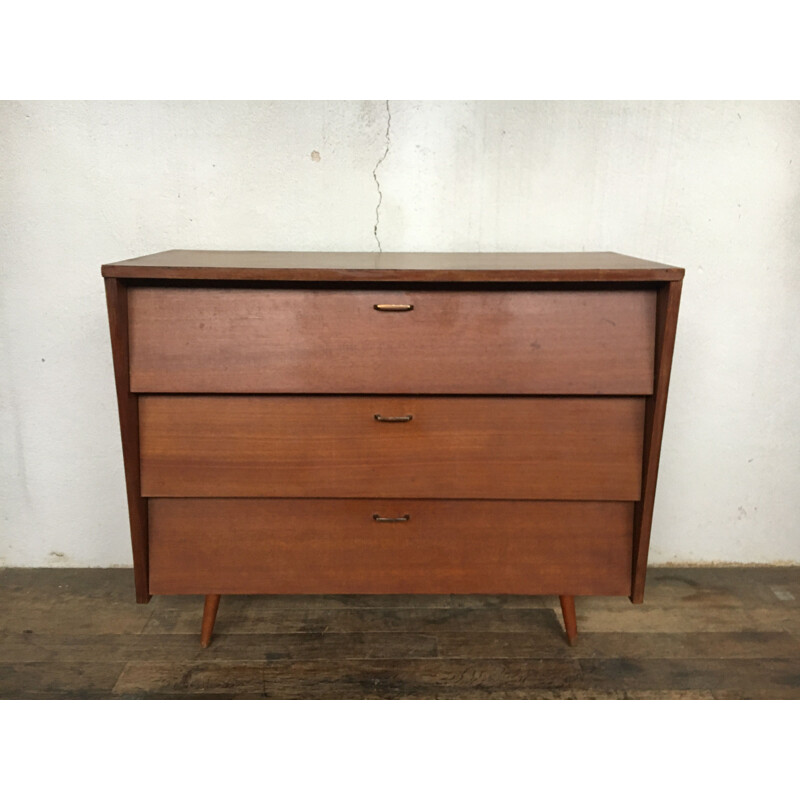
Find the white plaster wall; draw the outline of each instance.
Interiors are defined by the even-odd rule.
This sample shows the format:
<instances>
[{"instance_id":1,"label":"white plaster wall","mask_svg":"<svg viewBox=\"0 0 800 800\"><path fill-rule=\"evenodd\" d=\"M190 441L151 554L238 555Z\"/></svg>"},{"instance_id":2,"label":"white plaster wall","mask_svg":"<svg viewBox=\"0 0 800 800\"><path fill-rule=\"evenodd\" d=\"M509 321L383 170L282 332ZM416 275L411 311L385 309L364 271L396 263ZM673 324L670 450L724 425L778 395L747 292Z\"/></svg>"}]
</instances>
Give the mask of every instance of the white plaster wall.
<instances>
[{"instance_id":1,"label":"white plaster wall","mask_svg":"<svg viewBox=\"0 0 800 800\"><path fill-rule=\"evenodd\" d=\"M170 248L375 250L376 169L383 196L378 234L384 250L612 250L682 266L687 270L653 530L651 562L800 562L800 334L800 102L392 102L388 147L386 104L379 102L306 102L0 103L0 414L0 566L102 566L130 564L121 455L100 263Z\"/></svg>"}]
</instances>

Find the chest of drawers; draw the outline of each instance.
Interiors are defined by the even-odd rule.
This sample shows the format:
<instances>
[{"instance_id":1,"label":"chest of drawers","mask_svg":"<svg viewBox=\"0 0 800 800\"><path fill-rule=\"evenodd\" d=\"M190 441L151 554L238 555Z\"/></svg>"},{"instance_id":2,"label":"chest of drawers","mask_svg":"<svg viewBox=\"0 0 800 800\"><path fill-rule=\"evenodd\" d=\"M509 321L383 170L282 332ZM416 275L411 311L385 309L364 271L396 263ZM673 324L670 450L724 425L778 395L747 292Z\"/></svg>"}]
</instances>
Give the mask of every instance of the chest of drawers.
<instances>
[{"instance_id":1,"label":"chest of drawers","mask_svg":"<svg viewBox=\"0 0 800 800\"><path fill-rule=\"evenodd\" d=\"M171 251L103 266L121 425L137 602L147 602L153 594L205 594L201 643L208 645L221 594L399 593L559 594L569 642L576 637L575 595L621 595L642 603L655 487L683 270L611 253L513 254L314 253Z\"/></svg>"}]
</instances>

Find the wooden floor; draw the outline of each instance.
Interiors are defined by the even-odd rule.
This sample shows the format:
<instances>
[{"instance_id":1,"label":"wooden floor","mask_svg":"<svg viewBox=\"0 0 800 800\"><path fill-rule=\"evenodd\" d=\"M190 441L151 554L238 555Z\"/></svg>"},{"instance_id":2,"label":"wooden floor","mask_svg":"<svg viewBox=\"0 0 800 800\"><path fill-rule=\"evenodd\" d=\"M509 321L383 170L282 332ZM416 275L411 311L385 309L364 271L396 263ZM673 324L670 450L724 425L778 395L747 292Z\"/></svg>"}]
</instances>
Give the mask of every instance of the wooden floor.
<instances>
[{"instance_id":1,"label":"wooden floor","mask_svg":"<svg viewBox=\"0 0 800 800\"><path fill-rule=\"evenodd\" d=\"M205 651L199 645L202 597L156 597L147 605L135 605L131 570L9 569L0 571L0 698L618 698L800 698L800 568L740 568L650 569L644 606L633 606L625 598L577 598L579 637L575 648L566 646L557 597L391 596L222 597L212 645Z\"/></svg>"}]
</instances>

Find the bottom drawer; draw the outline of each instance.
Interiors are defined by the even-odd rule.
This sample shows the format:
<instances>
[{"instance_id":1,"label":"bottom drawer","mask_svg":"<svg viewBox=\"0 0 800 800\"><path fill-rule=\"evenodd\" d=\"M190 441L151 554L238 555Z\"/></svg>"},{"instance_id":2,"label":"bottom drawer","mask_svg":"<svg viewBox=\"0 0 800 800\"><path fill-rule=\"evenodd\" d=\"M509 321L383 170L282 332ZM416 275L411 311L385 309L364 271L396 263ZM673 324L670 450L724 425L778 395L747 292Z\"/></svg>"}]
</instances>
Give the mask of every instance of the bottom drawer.
<instances>
[{"instance_id":1,"label":"bottom drawer","mask_svg":"<svg viewBox=\"0 0 800 800\"><path fill-rule=\"evenodd\" d=\"M315 499L156 499L149 500L150 530L150 591L154 594L453 594L573 594L626 595L630 593L632 546L633 503L615 502Z\"/></svg>"}]
</instances>

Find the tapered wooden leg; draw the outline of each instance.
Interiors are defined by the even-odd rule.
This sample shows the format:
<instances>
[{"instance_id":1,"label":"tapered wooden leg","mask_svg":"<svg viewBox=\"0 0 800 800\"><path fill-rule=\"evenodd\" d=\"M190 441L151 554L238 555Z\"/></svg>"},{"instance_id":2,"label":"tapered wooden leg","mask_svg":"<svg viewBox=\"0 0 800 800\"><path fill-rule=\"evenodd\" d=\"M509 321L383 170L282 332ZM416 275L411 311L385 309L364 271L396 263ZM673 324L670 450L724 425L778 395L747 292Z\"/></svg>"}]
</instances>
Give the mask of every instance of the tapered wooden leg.
<instances>
[{"instance_id":1,"label":"tapered wooden leg","mask_svg":"<svg viewBox=\"0 0 800 800\"><path fill-rule=\"evenodd\" d=\"M577 637L577 627L574 596L570 595L560 595L559 597L564 621L567 639L570 645L574 645Z\"/></svg>"},{"instance_id":2,"label":"tapered wooden leg","mask_svg":"<svg viewBox=\"0 0 800 800\"><path fill-rule=\"evenodd\" d=\"M204 649L209 646L213 630L221 596L217 594L210 594L205 596L204 612L203 614L201 638L201 645Z\"/></svg>"}]
</instances>

